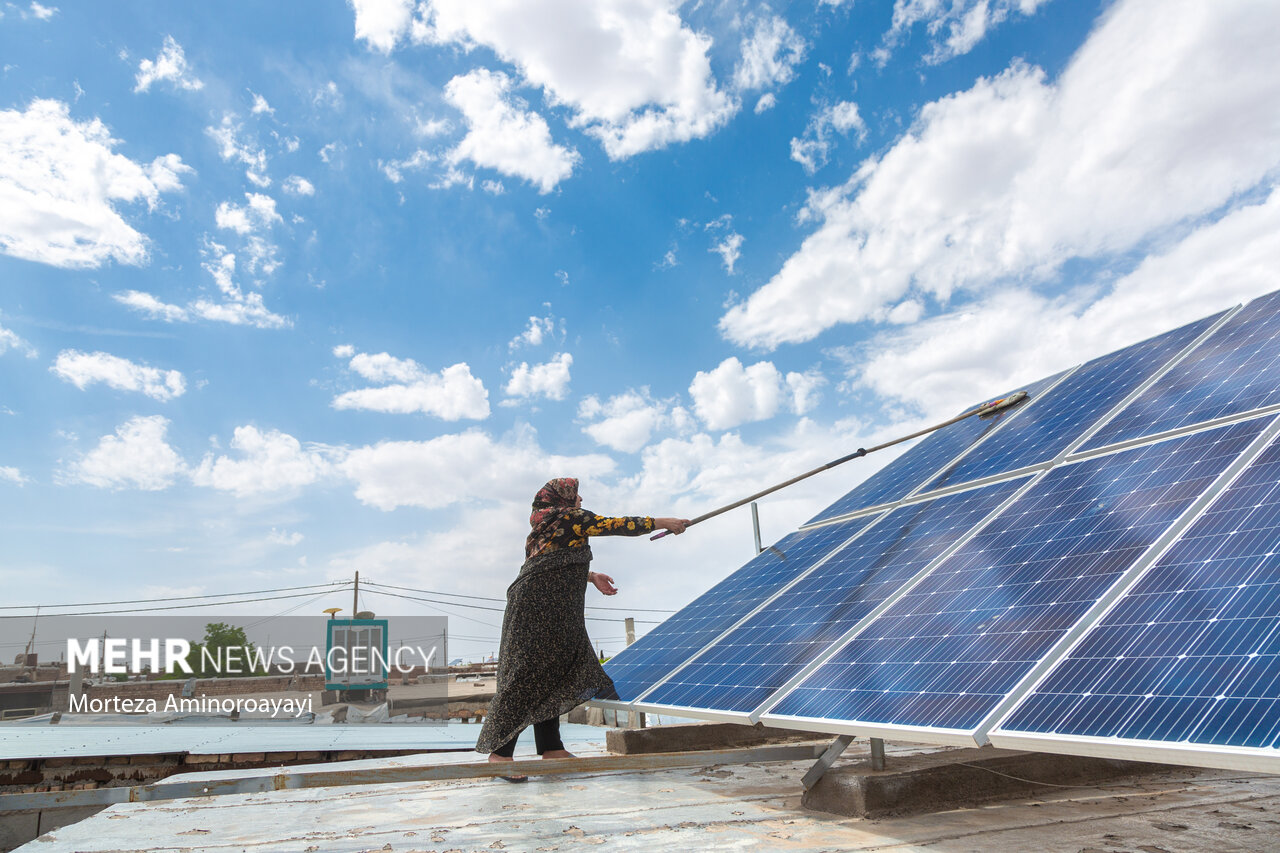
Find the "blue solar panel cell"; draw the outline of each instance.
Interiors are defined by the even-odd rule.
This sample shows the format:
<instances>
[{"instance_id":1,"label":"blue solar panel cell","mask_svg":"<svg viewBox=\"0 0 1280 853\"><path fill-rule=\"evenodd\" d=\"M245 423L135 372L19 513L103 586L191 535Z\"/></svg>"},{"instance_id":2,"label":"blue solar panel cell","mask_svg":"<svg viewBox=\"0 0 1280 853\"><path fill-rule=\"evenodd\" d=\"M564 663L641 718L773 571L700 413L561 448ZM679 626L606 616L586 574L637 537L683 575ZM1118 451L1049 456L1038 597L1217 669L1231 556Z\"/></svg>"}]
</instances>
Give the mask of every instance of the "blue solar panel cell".
<instances>
[{"instance_id":1,"label":"blue solar panel cell","mask_svg":"<svg viewBox=\"0 0 1280 853\"><path fill-rule=\"evenodd\" d=\"M1041 659L1167 529L1262 430L1262 421L1253 420L1056 467L781 700L769 713L778 715L974 732Z\"/></svg>"},{"instance_id":2,"label":"blue solar panel cell","mask_svg":"<svg viewBox=\"0 0 1280 853\"><path fill-rule=\"evenodd\" d=\"M897 509L861 536L695 659L645 698L647 703L747 713L755 709L818 654L899 589L1026 482L1022 478Z\"/></svg>"},{"instance_id":3,"label":"blue solar panel cell","mask_svg":"<svg viewBox=\"0 0 1280 853\"><path fill-rule=\"evenodd\" d=\"M774 546L777 550L767 549L731 575L608 661L604 667L614 682L620 700L630 702L778 591L870 524L874 515L810 530L789 534Z\"/></svg>"},{"instance_id":4,"label":"blue solar panel cell","mask_svg":"<svg viewBox=\"0 0 1280 853\"><path fill-rule=\"evenodd\" d=\"M1093 360L1074 372L1014 420L940 474L925 490L933 490L945 485L967 482L1051 460L1082 436L1083 432L1222 317L1218 314Z\"/></svg>"},{"instance_id":5,"label":"blue solar panel cell","mask_svg":"<svg viewBox=\"0 0 1280 853\"><path fill-rule=\"evenodd\" d=\"M1086 444L1089 449L1199 423L1280 403L1280 291L1254 300L1207 339L1155 385L1121 412Z\"/></svg>"},{"instance_id":6,"label":"blue solar panel cell","mask_svg":"<svg viewBox=\"0 0 1280 853\"><path fill-rule=\"evenodd\" d=\"M868 478L857 487L806 523L811 524L866 508L898 500L910 494L956 457L1019 415L1028 405L1023 405L989 418L973 417L930 434L889 465ZM1059 374L1018 390L1026 390L1033 400L1060 378Z\"/></svg>"},{"instance_id":7,"label":"blue solar panel cell","mask_svg":"<svg viewBox=\"0 0 1280 853\"><path fill-rule=\"evenodd\" d=\"M1100 620L1001 725L1000 730L1238 747L1280 747L1280 445L1272 444Z\"/></svg>"}]
</instances>

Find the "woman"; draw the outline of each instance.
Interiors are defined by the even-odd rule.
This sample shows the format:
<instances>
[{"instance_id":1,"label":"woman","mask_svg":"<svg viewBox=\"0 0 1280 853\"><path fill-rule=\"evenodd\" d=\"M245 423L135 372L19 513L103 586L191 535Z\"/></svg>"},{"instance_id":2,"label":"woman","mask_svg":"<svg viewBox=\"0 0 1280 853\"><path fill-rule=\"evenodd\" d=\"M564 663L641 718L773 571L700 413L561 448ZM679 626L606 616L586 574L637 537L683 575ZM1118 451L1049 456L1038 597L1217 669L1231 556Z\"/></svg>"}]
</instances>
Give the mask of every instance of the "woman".
<instances>
[{"instance_id":1,"label":"woman","mask_svg":"<svg viewBox=\"0 0 1280 853\"><path fill-rule=\"evenodd\" d=\"M534 725L537 752L544 758L570 758L559 737L559 716L594 697L616 698L615 686L598 661L586 631L584 616L585 587L589 582L605 595L617 594L611 576L589 571L592 554L587 541L590 536L611 535L638 536L661 528L679 535L689 523L686 519L638 517L604 518L582 508L576 478L560 478L549 481L535 496L530 522L532 529L526 541L526 559L515 582L508 589L499 656L496 693L480 733L476 751L489 753L490 762L511 761L519 734L529 725ZM503 777L513 781L524 781L525 777Z\"/></svg>"}]
</instances>

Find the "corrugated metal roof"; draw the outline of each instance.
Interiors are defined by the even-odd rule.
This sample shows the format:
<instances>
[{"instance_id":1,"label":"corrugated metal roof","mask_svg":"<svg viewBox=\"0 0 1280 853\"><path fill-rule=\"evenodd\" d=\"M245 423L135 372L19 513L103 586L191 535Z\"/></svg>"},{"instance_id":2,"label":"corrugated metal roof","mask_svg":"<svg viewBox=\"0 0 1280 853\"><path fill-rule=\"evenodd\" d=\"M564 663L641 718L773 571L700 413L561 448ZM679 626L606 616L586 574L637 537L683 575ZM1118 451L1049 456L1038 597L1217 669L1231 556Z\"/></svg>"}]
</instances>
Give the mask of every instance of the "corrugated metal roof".
<instances>
[{"instance_id":1,"label":"corrugated metal roof","mask_svg":"<svg viewBox=\"0 0 1280 853\"><path fill-rule=\"evenodd\" d=\"M473 747L481 726L454 722L448 725L398 724L339 725L205 726L59 725L35 726L0 726L0 760L64 757L142 755L174 753L205 754L354 750L467 749ZM568 743L603 742L603 729L567 724L562 726L562 738ZM525 737L532 744L532 733Z\"/></svg>"},{"instance_id":2,"label":"corrugated metal roof","mask_svg":"<svg viewBox=\"0 0 1280 853\"><path fill-rule=\"evenodd\" d=\"M528 784L512 785L497 779L407 783L230 795L216 798L116 805L77 824L57 829L21 848L20 853L116 853L120 851L233 850L251 853L365 853L369 851L482 850L634 851L673 850L720 851L769 850L1058 850L1136 848L1218 851L1273 849L1273 833L1265 817L1280 807L1280 778L1254 778L1241 783L1236 773L1199 770L1192 779L1173 771L1167 779L1069 789L1049 787L1033 801L994 802L979 808L867 821L807 811L798 806L799 779L811 761L531 778Z\"/></svg>"}]
</instances>

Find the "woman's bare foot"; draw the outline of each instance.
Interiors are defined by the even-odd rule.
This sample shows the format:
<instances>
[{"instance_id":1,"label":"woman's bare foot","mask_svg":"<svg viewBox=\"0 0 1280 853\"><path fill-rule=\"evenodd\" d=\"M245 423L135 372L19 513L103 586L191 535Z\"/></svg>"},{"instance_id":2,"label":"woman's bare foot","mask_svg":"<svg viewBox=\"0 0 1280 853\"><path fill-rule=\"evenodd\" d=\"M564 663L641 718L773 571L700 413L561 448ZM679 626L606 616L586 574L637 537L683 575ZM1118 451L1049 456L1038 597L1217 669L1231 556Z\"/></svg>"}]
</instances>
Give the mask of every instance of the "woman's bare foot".
<instances>
[{"instance_id":1,"label":"woman's bare foot","mask_svg":"<svg viewBox=\"0 0 1280 853\"><path fill-rule=\"evenodd\" d=\"M501 756L495 753L491 753L488 757L488 762L493 763L512 762L514 758ZM511 782L523 782L527 781L528 777L523 775L516 775L512 776L502 776L501 779Z\"/></svg>"},{"instance_id":2,"label":"woman's bare foot","mask_svg":"<svg viewBox=\"0 0 1280 853\"><path fill-rule=\"evenodd\" d=\"M543 753L541 757L544 759L552 759L575 758L576 756L563 749L557 750L550 750Z\"/></svg>"}]
</instances>

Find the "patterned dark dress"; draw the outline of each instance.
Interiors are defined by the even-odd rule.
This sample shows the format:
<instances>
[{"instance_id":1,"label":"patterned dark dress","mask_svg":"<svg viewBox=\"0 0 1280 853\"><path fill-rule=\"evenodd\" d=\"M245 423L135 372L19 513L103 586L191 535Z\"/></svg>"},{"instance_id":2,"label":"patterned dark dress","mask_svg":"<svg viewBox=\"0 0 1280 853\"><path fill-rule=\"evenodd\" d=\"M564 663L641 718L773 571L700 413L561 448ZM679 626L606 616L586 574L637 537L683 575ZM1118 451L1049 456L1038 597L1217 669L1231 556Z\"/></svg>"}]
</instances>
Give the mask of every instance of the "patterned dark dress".
<instances>
[{"instance_id":1,"label":"patterned dark dress","mask_svg":"<svg viewBox=\"0 0 1280 853\"><path fill-rule=\"evenodd\" d=\"M585 594L592 554L586 540L593 535L641 535L655 529L652 517L605 517L574 507L578 482L568 478L549 482L534 502L533 529L526 546L527 558L508 590L500 647L496 689L475 748L477 752L492 753L530 725L559 716L593 698L617 698L614 684L600 665L586 630L584 615Z\"/></svg>"}]
</instances>

